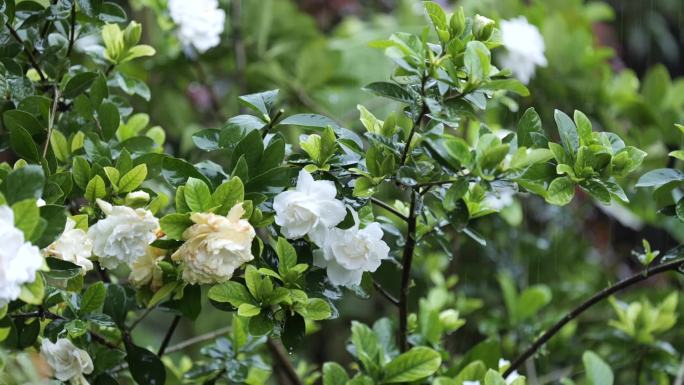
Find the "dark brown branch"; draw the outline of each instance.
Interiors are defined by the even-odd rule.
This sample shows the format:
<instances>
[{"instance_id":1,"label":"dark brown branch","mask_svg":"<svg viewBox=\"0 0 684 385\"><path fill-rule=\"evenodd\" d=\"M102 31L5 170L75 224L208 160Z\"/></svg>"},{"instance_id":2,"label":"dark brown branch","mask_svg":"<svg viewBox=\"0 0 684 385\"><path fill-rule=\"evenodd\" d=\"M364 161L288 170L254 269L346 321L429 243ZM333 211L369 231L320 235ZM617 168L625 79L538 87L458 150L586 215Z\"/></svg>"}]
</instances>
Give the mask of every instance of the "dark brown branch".
<instances>
[{"instance_id":1,"label":"dark brown branch","mask_svg":"<svg viewBox=\"0 0 684 385\"><path fill-rule=\"evenodd\" d=\"M416 227L417 221L416 212L417 194L415 190L411 190L411 197L409 213L407 220L408 225L403 254L402 259L402 270L401 287L399 299L399 326L397 336L397 343L402 353L408 350L407 322L408 314L408 301L412 262L416 243Z\"/></svg>"},{"instance_id":2,"label":"dark brown branch","mask_svg":"<svg viewBox=\"0 0 684 385\"><path fill-rule=\"evenodd\" d=\"M157 356L160 357L164 354L169 343L181 319L181 315L176 315L173 320L160 346L158 351Z\"/></svg>"},{"instance_id":3,"label":"dark brown branch","mask_svg":"<svg viewBox=\"0 0 684 385\"><path fill-rule=\"evenodd\" d=\"M408 221L409 218L405 215L393 207L378 199L371 196L370 200L372 203L392 213L400 218L405 221Z\"/></svg>"},{"instance_id":4,"label":"dark brown branch","mask_svg":"<svg viewBox=\"0 0 684 385\"><path fill-rule=\"evenodd\" d=\"M281 345L269 337L267 340L267 345L271 353L273 358L277 361L279 366L283 369L287 377L292 385L303 385L302 381L299 377L291 362L289 361L287 352L285 350Z\"/></svg>"},{"instance_id":5,"label":"dark brown branch","mask_svg":"<svg viewBox=\"0 0 684 385\"><path fill-rule=\"evenodd\" d=\"M643 281L655 275L670 271L678 270L684 266L684 258L680 258L684 252L684 249L677 251L677 259L654 266L605 288L591 297L569 312L559 320L549 329L533 342L533 344L514 360L506 371L503 376L506 377L519 367L556 334L569 322L576 318L589 308L616 293L635 284Z\"/></svg>"},{"instance_id":6,"label":"dark brown branch","mask_svg":"<svg viewBox=\"0 0 684 385\"><path fill-rule=\"evenodd\" d=\"M38 76L40 77L41 81L45 82L47 80L44 75L30 49L24 43L24 42L13 27L7 21L6 25L14 39L23 46L29 60L33 68L38 72Z\"/></svg>"},{"instance_id":7,"label":"dark brown branch","mask_svg":"<svg viewBox=\"0 0 684 385\"><path fill-rule=\"evenodd\" d=\"M391 303L396 306L399 306L399 300L398 300L390 293L380 285L377 281L373 280L373 284L376 290L385 298Z\"/></svg>"}]
</instances>

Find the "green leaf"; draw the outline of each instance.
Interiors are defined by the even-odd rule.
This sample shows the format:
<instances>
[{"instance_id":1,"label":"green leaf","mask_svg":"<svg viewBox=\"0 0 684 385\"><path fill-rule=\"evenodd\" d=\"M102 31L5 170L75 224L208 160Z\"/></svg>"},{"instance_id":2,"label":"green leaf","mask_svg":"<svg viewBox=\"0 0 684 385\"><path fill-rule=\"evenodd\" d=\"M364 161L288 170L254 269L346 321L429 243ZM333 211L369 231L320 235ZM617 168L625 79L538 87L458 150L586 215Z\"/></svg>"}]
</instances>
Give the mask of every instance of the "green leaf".
<instances>
[{"instance_id":1,"label":"green leaf","mask_svg":"<svg viewBox=\"0 0 684 385\"><path fill-rule=\"evenodd\" d=\"M192 135L192 140L196 147L202 150L207 151L219 150L222 146L220 144L220 137L221 131L217 129L205 129L197 132Z\"/></svg>"},{"instance_id":2,"label":"green leaf","mask_svg":"<svg viewBox=\"0 0 684 385\"><path fill-rule=\"evenodd\" d=\"M156 291L147 304L147 309L152 308L164 300L172 294L178 287L180 283L175 281L164 284L157 292Z\"/></svg>"},{"instance_id":3,"label":"green leaf","mask_svg":"<svg viewBox=\"0 0 684 385\"><path fill-rule=\"evenodd\" d=\"M160 219L160 224L161 230L165 233L168 238L176 240L182 240L184 231L194 223L190 219L189 214L183 213L173 213L166 215Z\"/></svg>"},{"instance_id":4,"label":"green leaf","mask_svg":"<svg viewBox=\"0 0 684 385\"><path fill-rule=\"evenodd\" d=\"M72 170L74 181L81 189L85 190L87 185L90 180L91 167L87 160L81 156L77 156L73 158L72 166Z\"/></svg>"},{"instance_id":5,"label":"green leaf","mask_svg":"<svg viewBox=\"0 0 684 385\"><path fill-rule=\"evenodd\" d=\"M233 177L221 184L211 195L211 205L214 207L219 207L215 212L221 215L226 215L234 205L244 200L244 186L239 177Z\"/></svg>"},{"instance_id":6,"label":"green leaf","mask_svg":"<svg viewBox=\"0 0 684 385\"><path fill-rule=\"evenodd\" d=\"M283 237L279 237L277 241L275 250L277 255L279 259L279 263L278 267L279 271L282 274L286 273L290 268L294 267L297 263L297 254L293 246Z\"/></svg>"},{"instance_id":7,"label":"green leaf","mask_svg":"<svg viewBox=\"0 0 684 385\"><path fill-rule=\"evenodd\" d=\"M580 143L577 128L571 119L566 114L559 110L554 110L554 118L556 122L561 142L566 151L574 158L574 154L576 153Z\"/></svg>"},{"instance_id":8,"label":"green leaf","mask_svg":"<svg viewBox=\"0 0 684 385\"><path fill-rule=\"evenodd\" d=\"M14 225L23 232L26 239L28 240L33 238L32 236L40 221L39 209L34 199L27 199L15 203L11 206L14 214Z\"/></svg>"},{"instance_id":9,"label":"green leaf","mask_svg":"<svg viewBox=\"0 0 684 385\"><path fill-rule=\"evenodd\" d=\"M534 315L543 307L550 303L552 296L551 292L547 286L541 285L535 285L524 290L517 299L515 311L515 321L519 322L528 318Z\"/></svg>"},{"instance_id":10,"label":"green leaf","mask_svg":"<svg viewBox=\"0 0 684 385\"><path fill-rule=\"evenodd\" d=\"M587 351L582 355L582 360L585 368L586 374L587 385L612 385L614 381L614 376L611 369L598 355L591 351Z\"/></svg>"},{"instance_id":11,"label":"green leaf","mask_svg":"<svg viewBox=\"0 0 684 385\"><path fill-rule=\"evenodd\" d=\"M261 308L257 306L246 302L239 305L237 314L242 317L248 317L246 318L252 317L257 315L261 312Z\"/></svg>"},{"instance_id":12,"label":"green leaf","mask_svg":"<svg viewBox=\"0 0 684 385\"><path fill-rule=\"evenodd\" d=\"M274 104L276 99L278 95L278 89L263 92L240 96L239 99L242 104L252 109L256 112L260 112L265 118L269 117L269 113Z\"/></svg>"},{"instance_id":13,"label":"green leaf","mask_svg":"<svg viewBox=\"0 0 684 385\"><path fill-rule=\"evenodd\" d=\"M575 186L571 179L567 177L558 177L551 182L548 189L546 199L547 202L556 205L562 206L567 204L571 201L574 196L575 190Z\"/></svg>"},{"instance_id":14,"label":"green leaf","mask_svg":"<svg viewBox=\"0 0 684 385\"><path fill-rule=\"evenodd\" d=\"M2 183L2 191L5 199L10 204L26 199L37 199L42 197L45 181L45 177L42 167L35 165L28 165L21 168L11 171L5 178Z\"/></svg>"},{"instance_id":15,"label":"green leaf","mask_svg":"<svg viewBox=\"0 0 684 385\"><path fill-rule=\"evenodd\" d=\"M440 354L432 349L425 347L415 347L398 356L388 363L384 368L384 374L382 383L395 383L415 381L425 378L435 373L440 366L442 361Z\"/></svg>"},{"instance_id":16,"label":"green leaf","mask_svg":"<svg viewBox=\"0 0 684 385\"><path fill-rule=\"evenodd\" d=\"M280 125L292 125L308 127L313 127L324 128L330 126L334 128L339 126L335 121L325 116L316 114L296 114L288 117L279 122Z\"/></svg>"},{"instance_id":17,"label":"green leaf","mask_svg":"<svg viewBox=\"0 0 684 385\"><path fill-rule=\"evenodd\" d=\"M530 107L525 112L518 123L517 128L518 145L521 147L536 148L546 148L548 141L539 116L534 108Z\"/></svg>"},{"instance_id":18,"label":"green leaf","mask_svg":"<svg viewBox=\"0 0 684 385\"><path fill-rule=\"evenodd\" d=\"M283 344L288 351L292 351L299 346L304 338L305 332L305 322L302 316L295 313L294 315L290 315L286 316L285 322L283 330L281 337Z\"/></svg>"},{"instance_id":19,"label":"green leaf","mask_svg":"<svg viewBox=\"0 0 684 385\"><path fill-rule=\"evenodd\" d=\"M138 165L129 171L120 178L118 186L118 193L125 193L133 191L141 185L145 179L147 175L147 167L144 163Z\"/></svg>"},{"instance_id":20,"label":"green leaf","mask_svg":"<svg viewBox=\"0 0 684 385\"><path fill-rule=\"evenodd\" d=\"M51 146L56 158L64 163L68 159L69 155L69 149L67 140L65 136L59 131L53 129L50 139Z\"/></svg>"},{"instance_id":21,"label":"green leaf","mask_svg":"<svg viewBox=\"0 0 684 385\"><path fill-rule=\"evenodd\" d=\"M668 169L664 168L650 171L640 177L635 187L653 187L657 189L669 183L674 182L679 182L684 181L684 172L674 169Z\"/></svg>"},{"instance_id":22,"label":"green leaf","mask_svg":"<svg viewBox=\"0 0 684 385\"><path fill-rule=\"evenodd\" d=\"M308 298L306 306L306 317L311 320L317 321L318 320L324 320L330 318L332 313L329 304L325 300L318 298Z\"/></svg>"},{"instance_id":23,"label":"green leaf","mask_svg":"<svg viewBox=\"0 0 684 385\"><path fill-rule=\"evenodd\" d=\"M363 90L368 91L376 95L384 97L407 104L411 105L415 103L415 101L411 94L399 85L394 83L384 82L375 82L369 84L364 87L363 86Z\"/></svg>"},{"instance_id":24,"label":"green leaf","mask_svg":"<svg viewBox=\"0 0 684 385\"><path fill-rule=\"evenodd\" d=\"M85 72L77 74L68 81L64 87L62 94L64 98L74 98L88 90L98 76L98 74L94 72Z\"/></svg>"},{"instance_id":25,"label":"green leaf","mask_svg":"<svg viewBox=\"0 0 684 385\"><path fill-rule=\"evenodd\" d=\"M109 140L113 138L120 124L120 116L119 111L115 104L108 102L104 102L98 107L97 112L97 117L101 131L103 139L105 140Z\"/></svg>"},{"instance_id":26,"label":"green leaf","mask_svg":"<svg viewBox=\"0 0 684 385\"><path fill-rule=\"evenodd\" d=\"M208 293L209 299L221 303L229 303L236 308L245 303L255 303L253 298L245 286L237 282L228 281L223 283L217 284L211 287Z\"/></svg>"},{"instance_id":27,"label":"green leaf","mask_svg":"<svg viewBox=\"0 0 684 385\"><path fill-rule=\"evenodd\" d=\"M45 283L42 274L36 274L35 279L33 282L23 285L20 292L19 299L28 304L37 305L43 304L42 303L45 292Z\"/></svg>"},{"instance_id":28,"label":"green leaf","mask_svg":"<svg viewBox=\"0 0 684 385\"><path fill-rule=\"evenodd\" d=\"M107 291L105 301L103 307L103 313L108 315L120 326L122 326L125 320L127 312L126 301L127 303L126 293L123 287L117 284L107 284Z\"/></svg>"},{"instance_id":29,"label":"green leaf","mask_svg":"<svg viewBox=\"0 0 684 385\"><path fill-rule=\"evenodd\" d=\"M344 368L340 365L334 362L326 362L323 366L323 385L346 385L349 377Z\"/></svg>"},{"instance_id":30,"label":"green leaf","mask_svg":"<svg viewBox=\"0 0 684 385\"><path fill-rule=\"evenodd\" d=\"M82 297L80 303L79 315L81 316L95 312L99 311L99 310L103 305L105 301L106 295L106 290L104 286L103 282L96 282L88 287Z\"/></svg>"},{"instance_id":31,"label":"green leaf","mask_svg":"<svg viewBox=\"0 0 684 385\"><path fill-rule=\"evenodd\" d=\"M127 353L126 358L132 377L138 384L153 385L164 385L166 382L166 373L164 365L156 355L148 350L129 343L126 346Z\"/></svg>"},{"instance_id":32,"label":"green leaf","mask_svg":"<svg viewBox=\"0 0 684 385\"><path fill-rule=\"evenodd\" d=\"M574 120L577 129L579 140L580 145L584 145L587 146L591 144L592 140L592 126L591 122L584 113L578 110L574 110Z\"/></svg>"},{"instance_id":33,"label":"green leaf","mask_svg":"<svg viewBox=\"0 0 684 385\"><path fill-rule=\"evenodd\" d=\"M434 26L438 30L448 30L446 15L444 11L438 3L431 1L424 1L423 4L427 14Z\"/></svg>"},{"instance_id":34,"label":"green leaf","mask_svg":"<svg viewBox=\"0 0 684 385\"><path fill-rule=\"evenodd\" d=\"M32 115L27 112L19 110L9 110L3 113L3 121L6 129L11 130L15 128L21 128L32 135L41 133L45 131L45 129L41 123Z\"/></svg>"},{"instance_id":35,"label":"green leaf","mask_svg":"<svg viewBox=\"0 0 684 385\"><path fill-rule=\"evenodd\" d=\"M104 180L98 175L95 175L88 183L86 187L84 197L92 203L96 201L96 199L100 199L105 197L107 193L106 192L106 188Z\"/></svg>"},{"instance_id":36,"label":"green leaf","mask_svg":"<svg viewBox=\"0 0 684 385\"><path fill-rule=\"evenodd\" d=\"M34 162L40 162L40 155L36 144L28 131L19 126L16 126L10 129L10 146L15 153L21 157Z\"/></svg>"},{"instance_id":37,"label":"green leaf","mask_svg":"<svg viewBox=\"0 0 684 385\"><path fill-rule=\"evenodd\" d=\"M464 59L464 64L468 75L468 79L471 84L478 84L488 77L491 66L491 54L488 48L481 41L471 41L467 43Z\"/></svg>"},{"instance_id":38,"label":"green leaf","mask_svg":"<svg viewBox=\"0 0 684 385\"><path fill-rule=\"evenodd\" d=\"M184 192L185 200L189 208L194 212L203 212L212 207L212 196L208 185L200 179L194 178L189 178L185 186Z\"/></svg>"}]
</instances>

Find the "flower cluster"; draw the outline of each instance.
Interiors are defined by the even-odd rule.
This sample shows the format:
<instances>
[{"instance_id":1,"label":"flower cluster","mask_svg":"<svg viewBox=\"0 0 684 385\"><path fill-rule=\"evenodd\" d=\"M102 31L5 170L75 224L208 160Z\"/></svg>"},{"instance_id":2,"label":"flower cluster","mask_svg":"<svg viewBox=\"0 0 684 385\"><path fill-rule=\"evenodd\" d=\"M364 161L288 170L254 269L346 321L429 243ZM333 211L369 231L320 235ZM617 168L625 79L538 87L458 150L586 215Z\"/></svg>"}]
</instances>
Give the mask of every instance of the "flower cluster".
<instances>
[{"instance_id":1,"label":"flower cluster","mask_svg":"<svg viewBox=\"0 0 684 385\"><path fill-rule=\"evenodd\" d=\"M2 244L2 248L0 248L0 306L4 306L9 302L18 298L23 284L33 282L37 272L43 264L43 259L38 248L25 240L24 233L14 225L14 213L10 207L4 205L0 207L0 244Z\"/></svg>"},{"instance_id":2,"label":"flower cluster","mask_svg":"<svg viewBox=\"0 0 684 385\"><path fill-rule=\"evenodd\" d=\"M183 46L187 50L192 48L198 52L203 53L216 46L220 43L220 36L224 29L225 19L225 12L218 8L218 0L197 0L193 1L181 0L169 0L168 7L171 18L178 25L177 35Z\"/></svg>"},{"instance_id":3,"label":"flower cluster","mask_svg":"<svg viewBox=\"0 0 684 385\"><path fill-rule=\"evenodd\" d=\"M278 194L274 199L275 221L286 238L294 239L306 236L322 249L322 254L317 255L315 262L317 266L326 268L328 277L335 286L352 286L360 284L363 272L374 272L379 267L382 260L388 258L389 248L382 240L383 233L379 224L374 221L361 230L358 215L352 211L355 223L353 227L346 229L334 228L346 217L346 210L343 202L334 198L337 192L333 182L324 180L315 181L310 173L301 169L295 189Z\"/></svg>"}]
</instances>

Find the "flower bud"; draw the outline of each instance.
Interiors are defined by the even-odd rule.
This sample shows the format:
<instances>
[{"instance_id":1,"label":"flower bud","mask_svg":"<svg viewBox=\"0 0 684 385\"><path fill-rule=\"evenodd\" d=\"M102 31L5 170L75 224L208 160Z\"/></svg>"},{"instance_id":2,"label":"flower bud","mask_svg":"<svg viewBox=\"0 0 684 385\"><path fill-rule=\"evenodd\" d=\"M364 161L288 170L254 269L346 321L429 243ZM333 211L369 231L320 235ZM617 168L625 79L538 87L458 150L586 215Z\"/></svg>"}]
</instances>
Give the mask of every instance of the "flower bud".
<instances>
[{"instance_id":1,"label":"flower bud","mask_svg":"<svg viewBox=\"0 0 684 385\"><path fill-rule=\"evenodd\" d=\"M125 198L125 205L132 207L139 207L144 205L149 202L150 196L147 192L140 190L134 191L127 194Z\"/></svg>"},{"instance_id":2,"label":"flower bud","mask_svg":"<svg viewBox=\"0 0 684 385\"><path fill-rule=\"evenodd\" d=\"M139 42L141 35L142 26L138 23L132 20L129 25L125 28L124 33L124 42L126 49L134 46Z\"/></svg>"},{"instance_id":3,"label":"flower bud","mask_svg":"<svg viewBox=\"0 0 684 385\"><path fill-rule=\"evenodd\" d=\"M450 24L451 34L456 37L460 36L463 32L465 28L466 22L463 7L458 7L452 15L450 20Z\"/></svg>"},{"instance_id":4,"label":"flower bud","mask_svg":"<svg viewBox=\"0 0 684 385\"><path fill-rule=\"evenodd\" d=\"M482 41L488 40L491 36L495 25L494 21L486 17L480 15L476 15L473 21L473 34L477 40Z\"/></svg>"}]
</instances>

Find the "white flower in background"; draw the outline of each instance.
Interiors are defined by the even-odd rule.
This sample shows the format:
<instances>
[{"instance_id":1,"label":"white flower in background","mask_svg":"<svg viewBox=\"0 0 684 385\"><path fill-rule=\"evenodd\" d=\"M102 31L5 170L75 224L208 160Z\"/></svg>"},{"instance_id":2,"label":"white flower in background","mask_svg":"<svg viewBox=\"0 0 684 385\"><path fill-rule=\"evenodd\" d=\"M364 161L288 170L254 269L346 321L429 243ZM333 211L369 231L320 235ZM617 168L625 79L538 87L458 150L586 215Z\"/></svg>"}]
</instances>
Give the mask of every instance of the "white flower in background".
<instances>
[{"instance_id":1,"label":"white flower in background","mask_svg":"<svg viewBox=\"0 0 684 385\"><path fill-rule=\"evenodd\" d=\"M177 26L177 34L178 38L185 49L193 48L200 53L204 53L209 49L216 46L220 43L220 36L224 29L225 21L225 14L224 10L218 8L219 5L217 0L169 0L168 5L169 12L172 19Z\"/></svg>"},{"instance_id":2,"label":"white flower in background","mask_svg":"<svg viewBox=\"0 0 684 385\"><path fill-rule=\"evenodd\" d=\"M503 67L511 69L515 77L526 85L534 75L536 66L545 67L547 64L547 60L544 54L545 46L543 38L538 28L528 22L525 17L521 16L510 20L502 20L500 24L503 46L507 49L500 57L500 63Z\"/></svg>"},{"instance_id":3,"label":"white flower in background","mask_svg":"<svg viewBox=\"0 0 684 385\"><path fill-rule=\"evenodd\" d=\"M508 375L505 380L506 384L506 385L510 385L517 379L521 377L518 372L519 371L513 371L512 373ZM499 359L499 361L498 365L500 370L505 368L507 369L510 365L510 361L503 359Z\"/></svg>"},{"instance_id":4,"label":"white flower in background","mask_svg":"<svg viewBox=\"0 0 684 385\"><path fill-rule=\"evenodd\" d=\"M88 385L88 381L84 378L83 374L89 374L93 372L93 363L88 353L84 350L77 348L69 339L58 339L54 344L47 338L43 338L40 352L49 365L54 371L54 376L60 381L66 382L67 381L74 385Z\"/></svg>"},{"instance_id":5,"label":"white flower in background","mask_svg":"<svg viewBox=\"0 0 684 385\"><path fill-rule=\"evenodd\" d=\"M360 230L358 215L353 212L355 225L348 229L331 229L326 236L322 256L318 254L314 261L316 265L327 269L327 275L333 285L340 286L352 286L361 284L363 272L374 272L380 265L382 260L388 258L389 248L386 243L382 241L383 233L379 223L373 222Z\"/></svg>"},{"instance_id":6,"label":"white flower in background","mask_svg":"<svg viewBox=\"0 0 684 385\"><path fill-rule=\"evenodd\" d=\"M465 381L461 384L466 385L481 385L480 381Z\"/></svg>"},{"instance_id":7,"label":"white flower in background","mask_svg":"<svg viewBox=\"0 0 684 385\"><path fill-rule=\"evenodd\" d=\"M43 259L38 248L30 243L25 241L23 232L14 226L14 213L10 207L3 205L0 209L0 250L0 307L13 300L18 298L23 284L33 282L36 276L36 272L43 264Z\"/></svg>"},{"instance_id":8,"label":"white flower in background","mask_svg":"<svg viewBox=\"0 0 684 385\"><path fill-rule=\"evenodd\" d=\"M84 230L75 228L76 222L70 218L67 219L64 231L60 237L54 242L44 249L44 254L46 255L73 263L82 267L83 274L93 268L93 264L90 260L93 248L92 243Z\"/></svg>"},{"instance_id":9,"label":"white flower in background","mask_svg":"<svg viewBox=\"0 0 684 385\"><path fill-rule=\"evenodd\" d=\"M39 208L44 206L46 205L46 201L41 198L38 198L36 202L36 203Z\"/></svg>"},{"instance_id":10,"label":"white flower in background","mask_svg":"<svg viewBox=\"0 0 684 385\"><path fill-rule=\"evenodd\" d=\"M275 223L280 226L282 234L289 239L295 239L308 235L314 243L321 246L328 230L341 222L347 214L344 204L335 198L337 192L333 182L324 180L316 182L307 170L301 170L298 177L296 189L282 192L274 198L273 207L276 213Z\"/></svg>"},{"instance_id":11,"label":"white flower in background","mask_svg":"<svg viewBox=\"0 0 684 385\"><path fill-rule=\"evenodd\" d=\"M159 228L159 221L150 211L141 208L135 209L125 206L113 206L109 203L98 199L97 203L107 217L101 220L89 228L88 235L93 244L93 252L104 267L108 269L114 269L121 263L131 264L139 257L145 255L147 247L156 239Z\"/></svg>"},{"instance_id":12,"label":"white flower in background","mask_svg":"<svg viewBox=\"0 0 684 385\"><path fill-rule=\"evenodd\" d=\"M251 245L255 235L255 231L248 221L241 218L246 211L239 202L230 211L226 217L210 213L193 213L190 218L195 224L184 231L183 237L186 241L172 256L173 260L182 262L183 266L182 279L193 284L214 283L225 282L231 278L235 270L243 264L252 260Z\"/></svg>"},{"instance_id":13,"label":"white flower in background","mask_svg":"<svg viewBox=\"0 0 684 385\"><path fill-rule=\"evenodd\" d=\"M141 287L149 284L154 291L162 286L162 271L158 264L165 257L165 250L151 246L147 246L146 254L136 259L131 266L131 271L129 275L129 280L131 284L137 287Z\"/></svg>"},{"instance_id":14,"label":"white flower in background","mask_svg":"<svg viewBox=\"0 0 684 385\"><path fill-rule=\"evenodd\" d=\"M511 188L504 188L488 192L483 200L482 205L488 208L493 210L500 211L504 208L512 204L514 200L515 190Z\"/></svg>"}]
</instances>

